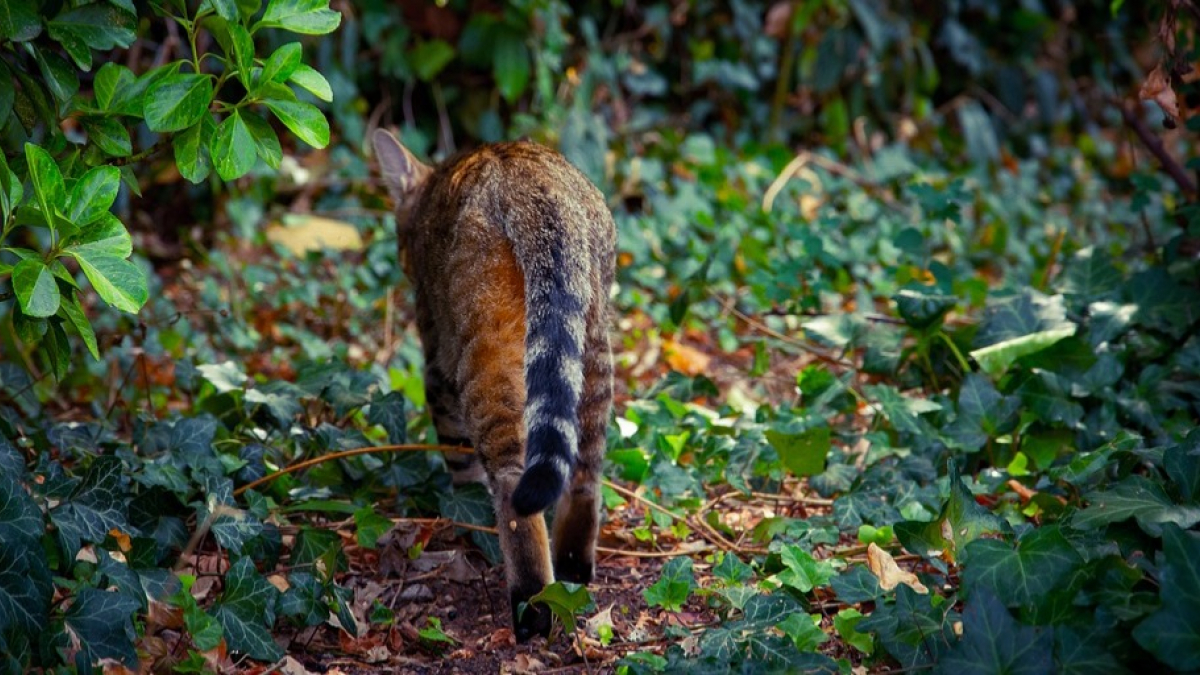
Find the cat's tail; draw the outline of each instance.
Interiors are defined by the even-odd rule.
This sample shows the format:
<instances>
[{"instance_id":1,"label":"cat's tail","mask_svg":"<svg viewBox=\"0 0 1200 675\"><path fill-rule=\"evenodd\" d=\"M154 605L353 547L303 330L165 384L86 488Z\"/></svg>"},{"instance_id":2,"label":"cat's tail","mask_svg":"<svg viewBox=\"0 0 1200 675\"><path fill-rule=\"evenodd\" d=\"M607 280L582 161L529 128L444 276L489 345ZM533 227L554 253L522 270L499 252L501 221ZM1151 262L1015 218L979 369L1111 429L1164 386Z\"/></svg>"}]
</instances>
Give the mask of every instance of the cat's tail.
<instances>
[{"instance_id":1,"label":"cat's tail","mask_svg":"<svg viewBox=\"0 0 1200 675\"><path fill-rule=\"evenodd\" d=\"M539 246L527 248L517 257L523 261L526 295L526 349L524 363L526 394L524 421L526 432L526 455L524 472L512 496L514 511L523 516L543 511L556 502L568 484L578 454L579 436L578 406L583 385L583 354L586 322L585 313L591 299L587 270L580 258L579 250L571 251L580 243L568 241L569 229L551 226L558 213L550 204L544 215L549 228L539 233Z\"/></svg>"}]
</instances>

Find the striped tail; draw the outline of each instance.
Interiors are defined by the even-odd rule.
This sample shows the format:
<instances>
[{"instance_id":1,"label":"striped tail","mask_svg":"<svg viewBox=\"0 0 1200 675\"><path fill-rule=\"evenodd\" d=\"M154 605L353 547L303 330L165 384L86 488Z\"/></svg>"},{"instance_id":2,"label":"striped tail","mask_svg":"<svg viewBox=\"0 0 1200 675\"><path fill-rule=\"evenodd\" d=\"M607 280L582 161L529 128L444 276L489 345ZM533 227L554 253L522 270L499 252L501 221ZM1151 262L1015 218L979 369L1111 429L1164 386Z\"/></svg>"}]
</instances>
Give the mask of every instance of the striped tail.
<instances>
[{"instance_id":1,"label":"striped tail","mask_svg":"<svg viewBox=\"0 0 1200 675\"><path fill-rule=\"evenodd\" d=\"M547 229L535 244L517 253L524 267L526 295L526 347L524 365L526 392L524 419L526 434L526 452L524 472L512 496L513 509L520 515L527 516L543 511L556 502L567 485L578 454L579 434L578 404L581 396L586 307L590 298L587 268L579 259L572 260L570 252L581 253L587 248L572 246L553 203L541 205Z\"/></svg>"}]
</instances>

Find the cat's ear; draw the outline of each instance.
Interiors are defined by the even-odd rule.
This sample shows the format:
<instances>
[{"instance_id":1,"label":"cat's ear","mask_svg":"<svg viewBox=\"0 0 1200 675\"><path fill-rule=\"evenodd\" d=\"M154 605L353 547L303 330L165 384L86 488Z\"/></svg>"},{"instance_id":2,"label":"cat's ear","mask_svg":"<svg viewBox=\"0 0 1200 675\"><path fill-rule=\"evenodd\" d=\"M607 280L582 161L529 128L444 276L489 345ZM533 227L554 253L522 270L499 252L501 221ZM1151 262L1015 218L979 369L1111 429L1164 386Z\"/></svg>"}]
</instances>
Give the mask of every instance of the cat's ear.
<instances>
[{"instance_id":1,"label":"cat's ear","mask_svg":"<svg viewBox=\"0 0 1200 675\"><path fill-rule=\"evenodd\" d=\"M383 129L376 129L372 137L375 154L380 166L381 175L390 195L397 204L401 203L407 195L420 186L432 172L432 167L421 162L389 132Z\"/></svg>"}]
</instances>

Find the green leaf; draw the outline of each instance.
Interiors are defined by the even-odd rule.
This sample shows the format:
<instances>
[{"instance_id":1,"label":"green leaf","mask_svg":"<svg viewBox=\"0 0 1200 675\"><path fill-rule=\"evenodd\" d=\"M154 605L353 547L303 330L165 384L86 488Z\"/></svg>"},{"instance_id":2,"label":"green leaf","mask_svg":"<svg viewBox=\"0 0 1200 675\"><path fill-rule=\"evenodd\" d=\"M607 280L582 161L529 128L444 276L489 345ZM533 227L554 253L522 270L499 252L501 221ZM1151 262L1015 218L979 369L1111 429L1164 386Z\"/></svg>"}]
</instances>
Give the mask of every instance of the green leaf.
<instances>
[{"instance_id":1,"label":"green leaf","mask_svg":"<svg viewBox=\"0 0 1200 675\"><path fill-rule=\"evenodd\" d=\"M132 153L132 144L127 128L115 119L103 117L86 117L82 121L90 142L107 154L114 157L129 157Z\"/></svg>"},{"instance_id":2,"label":"green leaf","mask_svg":"<svg viewBox=\"0 0 1200 675\"><path fill-rule=\"evenodd\" d=\"M833 620L834 628L843 641L869 657L874 651L874 640L872 635L858 631L857 626L865 616L860 611L854 608L845 608L840 610Z\"/></svg>"},{"instance_id":3,"label":"green leaf","mask_svg":"<svg viewBox=\"0 0 1200 675\"><path fill-rule=\"evenodd\" d=\"M255 571L253 562L250 557L241 557L230 569L225 578L225 590L209 612L223 628L229 648L234 651L245 653L252 658L264 661L275 661L282 657L283 652L272 638L270 631L275 622L275 607L278 590Z\"/></svg>"},{"instance_id":4,"label":"green leaf","mask_svg":"<svg viewBox=\"0 0 1200 675\"><path fill-rule=\"evenodd\" d=\"M77 180L70 194L66 215L76 226L83 227L93 223L107 215L118 194L120 183L119 169L112 166L99 166L91 169Z\"/></svg>"},{"instance_id":5,"label":"green leaf","mask_svg":"<svg viewBox=\"0 0 1200 675\"><path fill-rule=\"evenodd\" d=\"M289 81L306 90L321 100L328 102L333 101L333 92L326 78L314 69L301 63L288 78Z\"/></svg>"},{"instance_id":6,"label":"green leaf","mask_svg":"<svg viewBox=\"0 0 1200 675\"><path fill-rule=\"evenodd\" d=\"M577 627L576 616L593 603L586 586L562 581L549 584L540 592L530 599L531 603L545 604L562 623L568 632L573 633Z\"/></svg>"},{"instance_id":7,"label":"green leaf","mask_svg":"<svg viewBox=\"0 0 1200 675\"><path fill-rule=\"evenodd\" d=\"M29 143L25 143L25 153L30 177L44 217L50 221L58 208L64 202L66 195L64 180L58 166L52 157L42 147Z\"/></svg>"},{"instance_id":8,"label":"green leaf","mask_svg":"<svg viewBox=\"0 0 1200 675\"><path fill-rule=\"evenodd\" d=\"M319 625L325 621L329 614L329 610L323 600L324 592L323 586L311 573L303 571L295 571L288 577L289 587L280 600L279 607L281 613L285 616L291 617L303 626L312 626Z\"/></svg>"},{"instance_id":9,"label":"green leaf","mask_svg":"<svg viewBox=\"0 0 1200 675\"><path fill-rule=\"evenodd\" d=\"M286 101L269 99L264 102L276 117L301 140L313 147L319 149L323 148L329 143L330 133L328 122L320 110L310 104L297 101Z\"/></svg>"},{"instance_id":10,"label":"green leaf","mask_svg":"<svg viewBox=\"0 0 1200 675\"><path fill-rule=\"evenodd\" d=\"M253 38L248 30L239 23L232 23L228 26L233 48L232 62L236 64L237 70L237 77L248 91L252 88L252 70L254 63L255 50Z\"/></svg>"},{"instance_id":11,"label":"green leaf","mask_svg":"<svg viewBox=\"0 0 1200 675\"><path fill-rule=\"evenodd\" d=\"M785 467L796 477L817 475L825 471L826 458L831 446L831 429L825 425L797 433L786 433L773 429L768 429L764 435L773 448L777 451Z\"/></svg>"},{"instance_id":12,"label":"green leaf","mask_svg":"<svg viewBox=\"0 0 1200 675\"><path fill-rule=\"evenodd\" d=\"M99 360L100 356L94 331L75 293L70 292L63 295L60 305L60 312L76 330L94 359Z\"/></svg>"},{"instance_id":13,"label":"green leaf","mask_svg":"<svg viewBox=\"0 0 1200 675\"><path fill-rule=\"evenodd\" d=\"M947 602L934 604L934 596L919 594L907 585L903 584L896 587L895 603L880 603L871 615L860 621L856 627L859 631L873 633L881 646L900 663L901 667L915 669L936 663L952 643L954 634L953 625L957 617L951 610L953 603Z\"/></svg>"},{"instance_id":14,"label":"green leaf","mask_svg":"<svg viewBox=\"0 0 1200 675\"><path fill-rule=\"evenodd\" d=\"M896 303L899 314L909 326L918 329L923 329L932 326L941 321L945 314L955 307L957 303L957 297L941 294L922 286L914 286L898 291L892 298Z\"/></svg>"},{"instance_id":15,"label":"green leaf","mask_svg":"<svg viewBox=\"0 0 1200 675\"><path fill-rule=\"evenodd\" d=\"M1113 264L1111 255L1105 250L1090 246L1080 250L1073 256L1061 278L1061 290L1066 295L1090 303L1097 300L1113 299L1121 285L1122 279L1121 273Z\"/></svg>"},{"instance_id":16,"label":"green leaf","mask_svg":"<svg viewBox=\"0 0 1200 675\"><path fill-rule=\"evenodd\" d=\"M137 636L133 626L132 615L141 607L136 599L117 592L107 592L93 588L85 588L80 590L64 617L66 625L78 638L83 648L87 653L91 662L106 658L119 660L127 666L134 667L138 660L134 645Z\"/></svg>"},{"instance_id":17,"label":"green leaf","mask_svg":"<svg viewBox=\"0 0 1200 675\"><path fill-rule=\"evenodd\" d=\"M802 652L815 652L820 645L829 640L829 636L820 629L821 614L807 614L798 612L790 615L783 621L777 624L778 628L793 641L796 648Z\"/></svg>"},{"instance_id":18,"label":"green leaf","mask_svg":"<svg viewBox=\"0 0 1200 675\"><path fill-rule=\"evenodd\" d=\"M455 56L455 49L447 42L437 39L419 42L411 51L409 55L409 61L412 65L418 77L423 81L431 81Z\"/></svg>"},{"instance_id":19,"label":"green leaf","mask_svg":"<svg viewBox=\"0 0 1200 675\"><path fill-rule=\"evenodd\" d=\"M1150 534L1157 536L1163 523L1173 523L1186 529L1200 522L1200 507L1188 505L1177 505L1170 500L1161 484L1142 475L1131 475L1121 481L1110 489L1094 491L1084 495L1084 500L1090 503L1087 507L1074 513L1071 522L1072 526L1079 529L1094 529L1135 517L1140 526Z\"/></svg>"},{"instance_id":20,"label":"green leaf","mask_svg":"<svg viewBox=\"0 0 1200 675\"><path fill-rule=\"evenodd\" d=\"M26 42L38 36L42 30L42 24L36 9L37 3L17 0L0 3L0 41L9 40L16 42Z\"/></svg>"},{"instance_id":21,"label":"green leaf","mask_svg":"<svg viewBox=\"0 0 1200 675\"><path fill-rule=\"evenodd\" d=\"M780 582L803 593L807 593L818 587L827 586L836 573L830 562L824 560L818 561L797 545L788 545L781 552L781 560L786 568L778 575Z\"/></svg>"},{"instance_id":22,"label":"green leaf","mask_svg":"<svg viewBox=\"0 0 1200 675\"><path fill-rule=\"evenodd\" d=\"M177 73L165 77L147 91L144 107L144 116L146 124L154 132L173 132L187 128L199 122L206 112L213 99L213 82L211 76L202 74L187 74Z\"/></svg>"},{"instance_id":23,"label":"green leaf","mask_svg":"<svg viewBox=\"0 0 1200 675\"><path fill-rule=\"evenodd\" d=\"M216 131L216 126L211 115L203 115L199 121L175 136L172 140L176 163L181 175L192 183L202 183L210 174L213 164L210 148Z\"/></svg>"},{"instance_id":24,"label":"green leaf","mask_svg":"<svg viewBox=\"0 0 1200 675\"><path fill-rule=\"evenodd\" d=\"M1014 620L1002 603L988 591L981 589L966 602L963 618L963 638L940 661L936 672L957 675L992 675L999 673L1014 675L1050 675L1055 672L1053 657L1053 633L1049 630L1022 626Z\"/></svg>"},{"instance_id":25,"label":"green leaf","mask_svg":"<svg viewBox=\"0 0 1200 675\"><path fill-rule=\"evenodd\" d=\"M129 68L110 61L106 63L97 70L93 83L93 92L95 96L95 100L102 110L111 110L114 105L120 103L123 93L138 80Z\"/></svg>"},{"instance_id":26,"label":"green leaf","mask_svg":"<svg viewBox=\"0 0 1200 675\"><path fill-rule=\"evenodd\" d=\"M1063 578L1083 562L1055 524L1029 530L1021 539L1015 549L1008 543L993 539L979 539L968 544L969 564L963 566L964 588L973 595L976 588L987 588L1007 606L1024 606L1037 602L1050 593Z\"/></svg>"},{"instance_id":27,"label":"green leaf","mask_svg":"<svg viewBox=\"0 0 1200 675\"><path fill-rule=\"evenodd\" d=\"M285 82L294 74L301 64L302 48L299 42L291 42L284 45L275 50L265 62L263 68L260 81L267 82Z\"/></svg>"},{"instance_id":28,"label":"green leaf","mask_svg":"<svg viewBox=\"0 0 1200 675\"><path fill-rule=\"evenodd\" d=\"M64 252L88 256L114 256L120 258L130 257L132 250L132 238L123 223L107 211L103 216L85 228L77 235L71 239Z\"/></svg>"},{"instance_id":29,"label":"green leaf","mask_svg":"<svg viewBox=\"0 0 1200 675\"><path fill-rule=\"evenodd\" d=\"M231 24L240 21L240 15L237 0L207 0L208 2L220 17Z\"/></svg>"},{"instance_id":30,"label":"green leaf","mask_svg":"<svg viewBox=\"0 0 1200 675\"><path fill-rule=\"evenodd\" d=\"M254 139L244 119L240 110L235 110L218 126L212 140L210 148L214 167L222 180L232 180L248 173L255 164L257 151Z\"/></svg>"},{"instance_id":31,"label":"green leaf","mask_svg":"<svg viewBox=\"0 0 1200 675\"><path fill-rule=\"evenodd\" d=\"M333 92L326 78L317 71L301 63L290 76L287 80L306 90L321 100L328 102L333 101Z\"/></svg>"},{"instance_id":32,"label":"green leaf","mask_svg":"<svg viewBox=\"0 0 1200 675\"><path fill-rule=\"evenodd\" d=\"M255 113L248 111L242 111L241 115L254 141L257 154L271 169L277 169L282 159L282 150L277 135L265 119Z\"/></svg>"},{"instance_id":33,"label":"green leaf","mask_svg":"<svg viewBox=\"0 0 1200 675\"><path fill-rule=\"evenodd\" d=\"M81 69L89 70L91 66L91 56L89 48L99 51L109 51L116 47L127 48L135 41L136 16L106 2L94 2L63 11L47 24L49 35L60 43Z\"/></svg>"},{"instance_id":34,"label":"green leaf","mask_svg":"<svg viewBox=\"0 0 1200 675\"><path fill-rule=\"evenodd\" d=\"M122 461L112 455L104 455L95 459L82 480L72 491L67 499L50 511L50 518L58 530L60 539L67 555L72 559L84 542L95 543L102 542L112 528L128 533L129 529L126 513L127 498L122 487Z\"/></svg>"},{"instance_id":35,"label":"green leaf","mask_svg":"<svg viewBox=\"0 0 1200 675\"><path fill-rule=\"evenodd\" d=\"M40 50L27 44L27 50L32 54L42 76L43 80L52 94L61 103L65 103L79 91L79 81L75 68L68 62L57 54Z\"/></svg>"},{"instance_id":36,"label":"green leaf","mask_svg":"<svg viewBox=\"0 0 1200 675\"><path fill-rule=\"evenodd\" d=\"M659 580L643 591L643 596L649 605L675 612L681 611L683 606L687 601L696 585L693 573L692 559L685 557L670 559L662 569Z\"/></svg>"},{"instance_id":37,"label":"green leaf","mask_svg":"<svg viewBox=\"0 0 1200 675\"><path fill-rule=\"evenodd\" d=\"M15 100L14 80L7 67L3 62L0 62L0 129L4 128L11 114Z\"/></svg>"},{"instance_id":38,"label":"green leaf","mask_svg":"<svg viewBox=\"0 0 1200 675\"><path fill-rule=\"evenodd\" d=\"M381 426L387 433L389 444L402 444L407 442L407 431L406 400L401 392L393 391L382 396L378 396L372 400L367 415L367 420L369 424Z\"/></svg>"},{"instance_id":39,"label":"green leaf","mask_svg":"<svg viewBox=\"0 0 1200 675\"><path fill-rule=\"evenodd\" d=\"M390 519L377 513L372 506L368 505L356 510L353 515L356 528L356 541L360 547L368 549L375 549L379 538L392 529L394 525Z\"/></svg>"},{"instance_id":40,"label":"green leaf","mask_svg":"<svg viewBox=\"0 0 1200 675\"><path fill-rule=\"evenodd\" d=\"M49 269L40 259L25 259L17 263L12 270L11 282L22 311L28 316L42 318L51 316L58 311L60 300L59 290Z\"/></svg>"},{"instance_id":41,"label":"green leaf","mask_svg":"<svg viewBox=\"0 0 1200 675\"><path fill-rule=\"evenodd\" d=\"M1062 340L1075 334L1077 326L1071 325L1021 336L998 342L982 348L971 351L970 355L979 363L983 371L996 378L1004 374L1012 363L1022 357L1042 351Z\"/></svg>"},{"instance_id":42,"label":"green leaf","mask_svg":"<svg viewBox=\"0 0 1200 675\"><path fill-rule=\"evenodd\" d=\"M524 92L530 79L530 55L521 32L510 29L496 31L492 58L493 72L497 85L497 89L505 100L511 102L517 100Z\"/></svg>"},{"instance_id":43,"label":"green leaf","mask_svg":"<svg viewBox=\"0 0 1200 675\"><path fill-rule=\"evenodd\" d=\"M976 502L973 496L959 477L957 466L952 463L949 475L950 495L938 518L932 522L904 521L895 524L894 530L899 542L910 552L929 558L944 557L967 564L969 556L967 545L986 534L1011 532L1011 527L999 516L992 513Z\"/></svg>"},{"instance_id":44,"label":"green leaf","mask_svg":"<svg viewBox=\"0 0 1200 675\"><path fill-rule=\"evenodd\" d=\"M0 548L0 636L12 629L33 634L45 628L54 588L40 538L45 530L42 513L21 483L9 471L0 471L0 541L5 542Z\"/></svg>"},{"instance_id":45,"label":"green leaf","mask_svg":"<svg viewBox=\"0 0 1200 675\"><path fill-rule=\"evenodd\" d=\"M148 299L148 286L144 271L129 261L116 256L92 254L82 254L67 250L79 263L82 269L96 291L105 302L117 309L136 314Z\"/></svg>"},{"instance_id":46,"label":"green leaf","mask_svg":"<svg viewBox=\"0 0 1200 675\"><path fill-rule=\"evenodd\" d=\"M1165 560L1159 571L1160 595L1162 599L1162 607L1138 625L1132 633L1139 644L1173 669L1182 672L1200 670L1200 563L1200 533L1186 532L1172 524L1163 527L1163 553Z\"/></svg>"},{"instance_id":47,"label":"green leaf","mask_svg":"<svg viewBox=\"0 0 1200 675\"><path fill-rule=\"evenodd\" d=\"M1184 442L1169 448L1164 453L1163 466L1168 475L1177 486L1184 501L1195 503L1200 501L1200 429L1193 429L1188 435Z\"/></svg>"},{"instance_id":48,"label":"green leaf","mask_svg":"<svg viewBox=\"0 0 1200 675\"><path fill-rule=\"evenodd\" d=\"M298 34L321 35L333 32L340 24L341 14L328 8L329 0L270 0L262 19L256 27L278 27Z\"/></svg>"}]
</instances>

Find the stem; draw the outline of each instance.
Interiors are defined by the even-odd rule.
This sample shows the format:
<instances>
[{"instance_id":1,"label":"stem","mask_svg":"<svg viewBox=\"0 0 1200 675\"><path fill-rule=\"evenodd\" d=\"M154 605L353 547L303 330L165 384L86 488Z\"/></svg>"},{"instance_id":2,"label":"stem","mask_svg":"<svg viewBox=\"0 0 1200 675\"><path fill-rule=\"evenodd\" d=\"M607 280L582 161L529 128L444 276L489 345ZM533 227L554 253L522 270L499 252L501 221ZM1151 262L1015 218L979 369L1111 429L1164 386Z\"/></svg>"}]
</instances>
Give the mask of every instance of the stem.
<instances>
[{"instance_id":1,"label":"stem","mask_svg":"<svg viewBox=\"0 0 1200 675\"><path fill-rule=\"evenodd\" d=\"M942 339L954 355L962 368L964 376L971 371L969 363L950 337L941 329L935 334Z\"/></svg>"}]
</instances>

